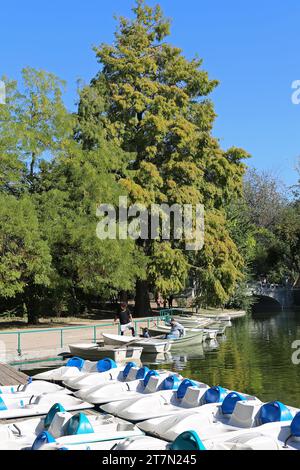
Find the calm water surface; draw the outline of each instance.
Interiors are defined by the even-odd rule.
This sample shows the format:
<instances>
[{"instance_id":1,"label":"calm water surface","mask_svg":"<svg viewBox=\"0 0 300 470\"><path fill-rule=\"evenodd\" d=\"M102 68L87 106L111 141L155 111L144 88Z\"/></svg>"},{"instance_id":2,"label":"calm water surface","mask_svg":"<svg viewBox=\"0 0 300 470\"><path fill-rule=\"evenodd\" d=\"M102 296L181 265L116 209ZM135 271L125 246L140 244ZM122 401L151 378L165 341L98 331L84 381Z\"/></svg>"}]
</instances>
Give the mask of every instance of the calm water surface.
<instances>
[{"instance_id":1,"label":"calm water surface","mask_svg":"<svg viewBox=\"0 0 300 470\"><path fill-rule=\"evenodd\" d=\"M211 385L221 385L230 389L256 395L263 401L278 400L290 405L300 407L300 366L292 363L291 356L294 351L291 346L294 340L300 339L300 312L286 311L280 313L254 316L250 314L246 317L235 320L231 328L226 328L226 337L218 339L218 344L211 343L202 347L193 347L182 352L173 352L167 355L160 355L153 357L146 355L142 357L144 363L154 368L166 368L180 372L183 376L193 378ZM36 364L30 371L27 364L26 373L33 374L40 370ZM60 363L54 363L52 367L58 367Z\"/></svg>"},{"instance_id":2,"label":"calm water surface","mask_svg":"<svg viewBox=\"0 0 300 470\"><path fill-rule=\"evenodd\" d=\"M300 338L300 312L286 312L264 315L263 314L251 315L234 321L232 327L226 329L226 338L218 342L218 349L207 351L206 347L198 349L194 347L182 353L172 353L172 358L167 359L167 365L156 365L156 367L166 367L176 371L180 371L183 376L193 378L211 385L221 385L225 387L258 396L262 401L279 400L287 404L300 407L300 365L293 365L291 358L292 354L295 350L291 347L293 341Z\"/></svg>"}]
</instances>

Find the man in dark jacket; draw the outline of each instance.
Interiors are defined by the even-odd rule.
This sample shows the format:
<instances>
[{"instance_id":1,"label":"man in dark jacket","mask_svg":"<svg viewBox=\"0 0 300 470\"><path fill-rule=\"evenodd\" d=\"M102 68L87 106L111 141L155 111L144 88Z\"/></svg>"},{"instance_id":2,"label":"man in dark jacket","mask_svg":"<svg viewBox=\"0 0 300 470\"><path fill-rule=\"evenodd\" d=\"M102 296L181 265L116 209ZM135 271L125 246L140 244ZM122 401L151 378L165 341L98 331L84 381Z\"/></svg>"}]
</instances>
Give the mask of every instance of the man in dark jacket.
<instances>
[{"instance_id":1,"label":"man in dark jacket","mask_svg":"<svg viewBox=\"0 0 300 470\"><path fill-rule=\"evenodd\" d=\"M123 302L121 302L119 311L115 317L114 322L115 324L118 320L120 324L121 334L123 336L125 331L128 329L132 331L132 336L135 336L135 331L132 322L132 316L128 308L127 303Z\"/></svg>"}]
</instances>

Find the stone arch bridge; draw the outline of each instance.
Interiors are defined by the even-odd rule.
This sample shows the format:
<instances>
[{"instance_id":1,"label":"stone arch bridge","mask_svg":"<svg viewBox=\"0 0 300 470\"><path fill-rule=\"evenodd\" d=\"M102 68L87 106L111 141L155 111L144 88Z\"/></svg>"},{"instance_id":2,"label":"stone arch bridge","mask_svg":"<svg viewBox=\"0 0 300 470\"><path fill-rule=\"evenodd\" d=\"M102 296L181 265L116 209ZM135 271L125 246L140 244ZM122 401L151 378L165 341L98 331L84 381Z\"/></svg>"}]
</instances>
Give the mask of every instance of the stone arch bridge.
<instances>
[{"instance_id":1,"label":"stone arch bridge","mask_svg":"<svg viewBox=\"0 0 300 470\"><path fill-rule=\"evenodd\" d=\"M300 293L300 289L294 289L290 287L272 285L263 286L259 283L254 283L248 286L248 296L255 296L258 302L268 304L271 308L272 306L282 309L280 310L288 309L298 304L297 299Z\"/></svg>"}]
</instances>

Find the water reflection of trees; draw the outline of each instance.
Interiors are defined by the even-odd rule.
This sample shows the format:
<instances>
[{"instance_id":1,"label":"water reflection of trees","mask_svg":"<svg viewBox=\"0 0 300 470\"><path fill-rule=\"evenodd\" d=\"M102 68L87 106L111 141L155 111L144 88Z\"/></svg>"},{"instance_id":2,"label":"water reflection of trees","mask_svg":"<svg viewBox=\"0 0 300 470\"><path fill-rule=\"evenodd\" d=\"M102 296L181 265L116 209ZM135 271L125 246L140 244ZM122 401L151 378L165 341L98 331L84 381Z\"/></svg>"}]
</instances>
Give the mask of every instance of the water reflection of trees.
<instances>
[{"instance_id":1,"label":"water reflection of trees","mask_svg":"<svg viewBox=\"0 0 300 470\"><path fill-rule=\"evenodd\" d=\"M300 406L300 366L293 365L291 361L292 350L291 345L296 336L299 329L298 321L291 315L285 318L281 316L260 322L249 317L235 324L228 332L227 341L220 343L218 351L205 353L205 360L189 356L186 362L181 362L181 373L186 377L190 377L212 385L219 384L228 388L255 395L264 401L276 399L295 406Z\"/></svg>"}]
</instances>

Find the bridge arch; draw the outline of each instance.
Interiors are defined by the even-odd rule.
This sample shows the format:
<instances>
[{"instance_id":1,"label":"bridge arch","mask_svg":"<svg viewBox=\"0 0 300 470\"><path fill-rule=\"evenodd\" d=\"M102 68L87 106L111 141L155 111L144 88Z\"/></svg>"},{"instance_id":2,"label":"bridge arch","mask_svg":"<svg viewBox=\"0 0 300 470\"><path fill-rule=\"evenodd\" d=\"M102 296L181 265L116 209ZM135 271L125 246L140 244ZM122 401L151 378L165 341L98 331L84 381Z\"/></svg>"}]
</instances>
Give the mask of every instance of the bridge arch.
<instances>
[{"instance_id":1,"label":"bridge arch","mask_svg":"<svg viewBox=\"0 0 300 470\"><path fill-rule=\"evenodd\" d=\"M255 301L252 307L252 311L255 313L264 312L278 312L282 311L282 306L279 300L275 298L265 295L260 295L254 294Z\"/></svg>"}]
</instances>

